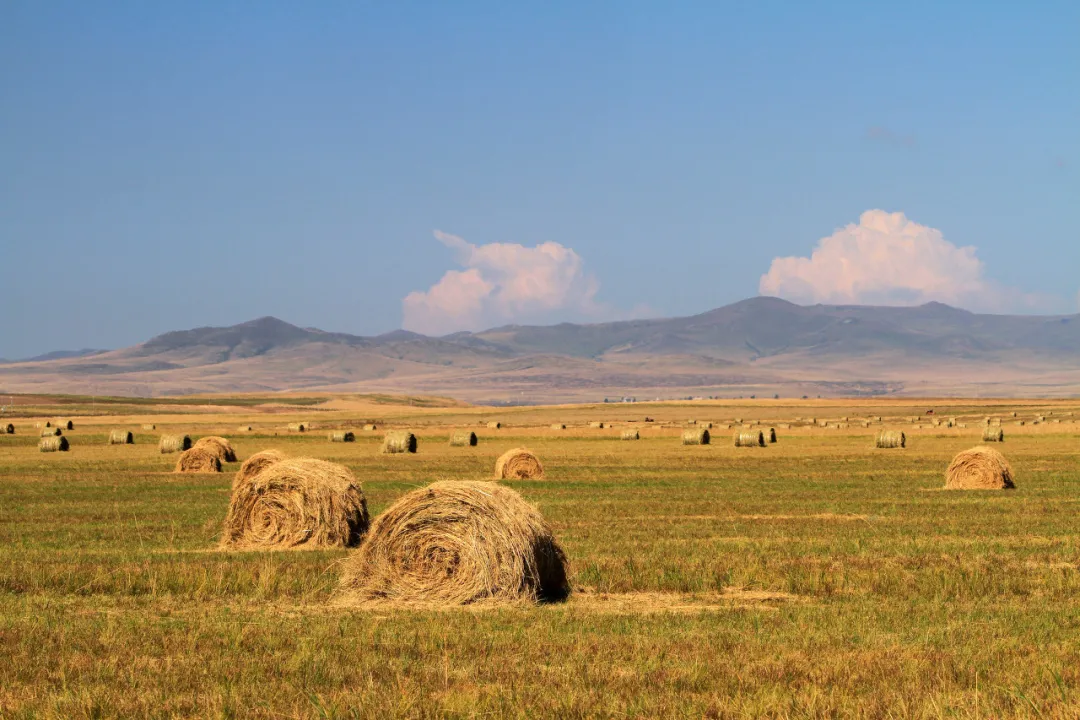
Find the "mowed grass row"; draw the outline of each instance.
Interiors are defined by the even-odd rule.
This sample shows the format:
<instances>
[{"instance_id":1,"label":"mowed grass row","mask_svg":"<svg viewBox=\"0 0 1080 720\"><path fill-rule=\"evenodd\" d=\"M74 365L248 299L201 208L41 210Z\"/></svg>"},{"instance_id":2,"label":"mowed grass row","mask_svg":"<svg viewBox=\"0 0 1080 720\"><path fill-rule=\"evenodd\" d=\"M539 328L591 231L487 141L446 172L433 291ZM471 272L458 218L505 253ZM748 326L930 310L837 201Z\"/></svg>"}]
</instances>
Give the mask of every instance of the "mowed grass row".
<instances>
[{"instance_id":1,"label":"mowed grass row","mask_svg":"<svg viewBox=\"0 0 1080 720\"><path fill-rule=\"evenodd\" d=\"M527 444L545 461L546 480L508 483L540 508L568 553L576 595L564 605L477 611L351 611L329 605L343 551L228 553L216 551L232 475L173 475L174 455L161 455L151 443L112 447L84 441L77 428L70 454L38 454L34 437L0 439L0 716L240 716L244 717L625 716L797 717L1074 717L1080 710L1080 578L1078 438L1064 434L1017 436L1002 447L1016 470L1018 490L1009 492L941 492L945 464L975 438L922 434L905 450L875 450L867 434L796 434L764 449L734 449L721 432L714 446L684 447L667 435L625 443L611 437L554 437L505 432L472 448L447 448L447 434L423 433L416 456L381 456L377 437L360 435L354 444L328 444L324 436L231 436L241 458L267 447L344 463L360 478L374 515L410 489L444 478L490 478L496 456L513 445Z\"/></svg>"}]
</instances>

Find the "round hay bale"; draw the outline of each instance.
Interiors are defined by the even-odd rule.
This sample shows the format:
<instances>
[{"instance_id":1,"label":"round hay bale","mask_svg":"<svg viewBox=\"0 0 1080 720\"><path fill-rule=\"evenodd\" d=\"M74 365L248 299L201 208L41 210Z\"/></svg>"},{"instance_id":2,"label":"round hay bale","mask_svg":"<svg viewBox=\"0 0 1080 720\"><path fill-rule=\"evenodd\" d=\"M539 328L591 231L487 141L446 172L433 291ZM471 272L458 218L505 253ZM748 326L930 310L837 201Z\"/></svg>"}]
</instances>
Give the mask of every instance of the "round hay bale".
<instances>
[{"instance_id":1,"label":"round hay bale","mask_svg":"<svg viewBox=\"0 0 1080 720\"><path fill-rule=\"evenodd\" d=\"M287 459L287 456L282 452L275 449L271 449L258 452L247 458L241 465L239 471L235 474L233 482L233 489L241 483L249 481L260 472L269 466Z\"/></svg>"},{"instance_id":2,"label":"round hay bale","mask_svg":"<svg viewBox=\"0 0 1080 720\"><path fill-rule=\"evenodd\" d=\"M476 446L478 442L478 438L475 432L464 430L459 430L451 433L449 440L449 445L455 447Z\"/></svg>"},{"instance_id":3,"label":"round hay bale","mask_svg":"<svg viewBox=\"0 0 1080 720\"><path fill-rule=\"evenodd\" d=\"M333 431L328 434L328 440L331 442L355 442L355 434L351 431Z\"/></svg>"},{"instance_id":4,"label":"round hay bale","mask_svg":"<svg viewBox=\"0 0 1080 720\"><path fill-rule=\"evenodd\" d=\"M376 519L362 545L344 561L340 586L341 600L361 603L376 601L424 604L461 605L482 602L538 602L564 599L570 593L565 556L540 512L513 490L495 483L475 481L442 481L404 495Z\"/></svg>"},{"instance_id":5,"label":"round hay bale","mask_svg":"<svg viewBox=\"0 0 1080 720\"><path fill-rule=\"evenodd\" d=\"M302 423L290 423L288 426L288 430L292 432L300 432L302 433L308 431L308 424Z\"/></svg>"},{"instance_id":6,"label":"round hay bale","mask_svg":"<svg viewBox=\"0 0 1080 720\"><path fill-rule=\"evenodd\" d=\"M121 430L112 430L110 433L107 444L112 445L119 445L134 444L134 436L131 431Z\"/></svg>"},{"instance_id":7,"label":"round hay bale","mask_svg":"<svg viewBox=\"0 0 1080 720\"><path fill-rule=\"evenodd\" d=\"M43 424L45 428L49 428L53 427L51 421L47 421Z\"/></svg>"},{"instance_id":8,"label":"round hay bale","mask_svg":"<svg viewBox=\"0 0 1080 720\"><path fill-rule=\"evenodd\" d=\"M564 430L566 429L566 425L562 423L553 423L555 424L551 424L550 429L555 430Z\"/></svg>"},{"instance_id":9,"label":"round hay bale","mask_svg":"<svg viewBox=\"0 0 1080 720\"><path fill-rule=\"evenodd\" d=\"M595 429L604 429L605 425L603 422L593 421L594 422L589 422L588 427Z\"/></svg>"},{"instance_id":10,"label":"round hay bale","mask_svg":"<svg viewBox=\"0 0 1080 720\"><path fill-rule=\"evenodd\" d=\"M487 429L501 429L501 422L496 421L492 421L487 423Z\"/></svg>"},{"instance_id":11,"label":"round hay bale","mask_svg":"<svg viewBox=\"0 0 1080 720\"><path fill-rule=\"evenodd\" d=\"M346 547L356 545L368 529L369 517L361 484L345 466L311 458L282 459L235 484L224 525L222 546L236 548L264 548L268 549Z\"/></svg>"},{"instance_id":12,"label":"round hay bale","mask_svg":"<svg viewBox=\"0 0 1080 720\"><path fill-rule=\"evenodd\" d=\"M57 434L56 436L42 437L39 443L39 452L45 452L69 451L69 443L67 438Z\"/></svg>"},{"instance_id":13,"label":"round hay bale","mask_svg":"<svg viewBox=\"0 0 1080 720\"><path fill-rule=\"evenodd\" d=\"M1004 431L999 427L991 427L993 426L985 428L981 439L985 442L1004 442Z\"/></svg>"},{"instance_id":14,"label":"round hay bale","mask_svg":"<svg viewBox=\"0 0 1080 720\"><path fill-rule=\"evenodd\" d=\"M995 449L985 446L978 446L957 454L948 467L946 473L945 489L1010 489L1015 487L1012 469L1002 454Z\"/></svg>"},{"instance_id":15,"label":"round hay bale","mask_svg":"<svg viewBox=\"0 0 1080 720\"><path fill-rule=\"evenodd\" d=\"M180 473L192 473L221 472L222 465L220 455L211 448L206 446L201 447L197 446L181 452L173 472Z\"/></svg>"},{"instance_id":16,"label":"round hay bale","mask_svg":"<svg viewBox=\"0 0 1080 720\"><path fill-rule=\"evenodd\" d=\"M769 428L768 432L767 437L769 443L776 443L777 439L776 428Z\"/></svg>"},{"instance_id":17,"label":"round hay bale","mask_svg":"<svg viewBox=\"0 0 1080 720\"><path fill-rule=\"evenodd\" d=\"M217 436L208 436L199 439L192 448L203 448L217 455L221 463L233 462L237 462L237 456L230 442L225 438Z\"/></svg>"},{"instance_id":18,"label":"round hay bale","mask_svg":"<svg viewBox=\"0 0 1080 720\"><path fill-rule=\"evenodd\" d=\"M514 448L503 453L497 460L495 466L495 474L498 479L541 479L545 475L542 464L536 455L526 448Z\"/></svg>"},{"instance_id":19,"label":"round hay bale","mask_svg":"<svg viewBox=\"0 0 1080 720\"><path fill-rule=\"evenodd\" d=\"M15 434L15 427L13 424L9 423L5 426L5 433L8 434Z\"/></svg>"},{"instance_id":20,"label":"round hay bale","mask_svg":"<svg viewBox=\"0 0 1080 720\"><path fill-rule=\"evenodd\" d=\"M69 420L60 420L56 422L57 427L70 431L74 429L74 425L73 421Z\"/></svg>"},{"instance_id":21,"label":"round hay bale","mask_svg":"<svg viewBox=\"0 0 1080 720\"><path fill-rule=\"evenodd\" d=\"M390 454L409 453L415 453L417 450L417 438L412 432L404 431L393 431L385 434L381 448L381 452Z\"/></svg>"},{"instance_id":22,"label":"round hay bale","mask_svg":"<svg viewBox=\"0 0 1080 720\"><path fill-rule=\"evenodd\" d=\"M706 445L710 443L711 438L709 430L704 428L688 429L683 431L681 439L683 445Z\"/></svg>"},{"instance_id":23,"label":"round hay bale","mask_svg":"<svg viewBox=\"0 0 1080 720\"><path fill-rule=\"evenodd\" d=\"M254 428L250 425L241 425L236 429L240 432L252 432Z\"/></svg>"},{"instance_id":24,"label":"round hay bale","mask_svg":"<svg viewBox=\"0 0 1080 720\"><path fill-rule=\"evenodd\" d=\"M621 432L620 438L623 440L640 440L640 434L637 429L626 429Z\"/></svg>"},{"instance_id":25,"label":"round hay bale","mask_svg":"<svg viewBox=\"0 0 1080 720\"><path fill-rule=\"evenodd\" d=\"M904 432L896 431L884 430L877 435L875 443L876 448L889 449L906 447L906 436Z\"/></svg>"},{"instance_id":26,"label":"round hay bale","mask_svg":"<svg viewBox=\"0 0 1080 720\"><path fill-rule=\"evenodd\" d=\"M159 452L163 454L186 451L192 447L192 442L190 436L186 435L162 435L159 440Z\"/></svg>"},{"instance_id":27,"label":"round hay bale","mask_svg":"<svg viewBox=\"0 0 1080 720\"><path fill-rule=\"evenodd\" d=\"M156 430L156 425L154 424L144 424L141 426L143 430L148 431L152 431Z\"/></svg>"},{"instance_id":28,"label":"round hay bale","mask_svg":"<svg viewBox=\"0 0 1080 720\"><path fill-rule=\"evenodd\" d=\"M377 430L378 428L376 424L365 424L363 427L364 431L372 432Z\"/></svg>"},{"instance_id":29,"label":"round hay bale","mask_svg":"<svg viewBox=\"0 0 1080 720\"><path fill-rule=\"evenodd\" d=\"M60 428L55 428L51 427L42 429L40 433L40 437L62 436L62 432Z\"/></svg>"},{"instance_id":30,"label":"round hay bale","mask_svg":"<svg viewBox=\"0 0 1080 720\"><path fill-rule=\"evenodd\" d=\"M764 433L760 431L754 431L752 432L738 432L734 434L734 443L735 447L765 447L765 440Z\"/></svg>"}]
</instances>

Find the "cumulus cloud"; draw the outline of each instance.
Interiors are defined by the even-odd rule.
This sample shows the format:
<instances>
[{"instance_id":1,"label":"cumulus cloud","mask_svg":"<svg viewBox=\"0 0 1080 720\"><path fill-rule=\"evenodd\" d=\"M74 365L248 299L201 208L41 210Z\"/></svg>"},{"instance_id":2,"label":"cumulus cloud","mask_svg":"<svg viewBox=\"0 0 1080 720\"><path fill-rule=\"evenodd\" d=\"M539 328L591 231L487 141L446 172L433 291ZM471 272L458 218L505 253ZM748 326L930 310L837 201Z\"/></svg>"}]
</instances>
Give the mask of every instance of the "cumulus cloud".
<instances>
[{"instance_id":1,"label":"cumulus cloud","mask_svg":"<svg viewBox=\"0 0 1080 720\"><path fill-rule=\"evenodd\" d=\"M1055 303L1051 300L1001 286L984 277L984 267L973 247L958 247L947 241L939 230L911 221L902 212L890 213L880 210L869 210L861 215L858 223L849 225L820 240L810 257L786 257L774 259L768 272L759 279L760 294L782 297L798 303L901 305L914 305L935 301L969 309L994 312L1043 309Z\"/></svg>"},{"instance_id":2,"label":"cumulus cloud","mask_svg":"<svg viewBox=\"0 0 1080 720\"><path fill-rule=\"evenodd\" d=\"M426 291L413 291L403 301L403 328L430 335L442 335L461 330L479 330L510 323L536 323L574 319L596 320L607 313L595 298L600 286L595 277L585 271L582 259L574 250L555 242L546 242L532 248L510 243L474 245L455 235L435 231L435 237L454 252L456 261L465 269L448 271L438 282Z\"/></svg>"}]
</instances>

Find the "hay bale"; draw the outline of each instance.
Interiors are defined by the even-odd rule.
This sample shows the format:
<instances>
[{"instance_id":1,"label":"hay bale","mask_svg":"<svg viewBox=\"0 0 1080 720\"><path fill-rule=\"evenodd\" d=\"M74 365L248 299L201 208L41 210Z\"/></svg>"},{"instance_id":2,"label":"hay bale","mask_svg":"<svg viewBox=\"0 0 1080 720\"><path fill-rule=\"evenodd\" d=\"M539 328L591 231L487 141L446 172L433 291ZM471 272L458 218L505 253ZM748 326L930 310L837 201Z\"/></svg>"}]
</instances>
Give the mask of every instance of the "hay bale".
<instances>
[{"instance_id":1,"label":"hay bale","mask_svg":"<svg viewBox=\"0 0 1080 720\"><path fill-rule=\"evenodd\" d=\"M5 433L8 434L15 434L15 427L13 424L9 423L5 426Z\"/></svg>"},{"instance_id":2,"label":"hay bale","mask_svg":"<svg viewBox=\"0 0 1080 720\"><path fill-rule=\"evenodd\" d=\"M381 449L382 453L396 454L401 453L415 453L417 449L417 438L412 432L404 431L393 431L387 433L384 437Z\"/></svg>"},{"instance_id":3,"label":"hay bale","mask_svg":"<svg viewBox=\"0 0 1080 720\"><path fill-rule=\"evenodd\" d=\"M734 443L735 447L765 447L765 435L760 431L754 431L752 432L738 432L734 434Z\"/></svg>"},{"instance_id":4,"label":"hay bale","mask_svg":"<svg viewBox=\"0 0 1080 720\"><path fill-rule=\"evenodd\" d=\"M496 421L492 421L487 423L487 428L496 430L501 429L501 422Z\"/></svg>"},{"instance_id":5,"label":"hay bale","mask_svg":"<svg viewBox=\"0 0 1080 720\"><path fill-rule=\"evenodd\" d=\"M743 423L743 419L738 417L736 417L733 422L735 423L733 424L741 424Z\"/></svg>"},{"instance_id":6,"label":"hay bale","mask_svg":"<svg viewBox=\"0 0 1080 720\"><path fill-rule=\"evenodd\" d=\"M351 431L333 431L328 434L328 440L331 442L341 442L343 443L355 441L355 434Z\"/></svg>"},{"instance_id":7,"label":"hay bale","mask_svg":"<svg viewBox=\"0 0 1080 720\"><path fill-rule=\"evenodd\" d=\"M706 445L710 443L711 436L709 430L704 428L697 428L693 429L688 429L683 431L681 439L683 445Z\"/></svg>"},{"instance_id":8,"label":"hay bale","mask_svg":"<svg viewBox=\"0 0 1080 720\"><path fill-rule=\"evenodd\" d=\"M626 429L621 432L620 438L623 440L640 440L640 434L637 429Z\"/></svg>"},{"instance_id":9,"label":"hay bale","mask_svg":"<svg viewBox=\"0 0 1080 720\"><path fill-rule=\"evenodd\" d=\"M594 421L589 423L589 427L595 429L604 429L605 425L603 422Z\"/></svg>"},{"instance_id":10,"label":"hay bale","mask_svg":"<svg viewBox=\"0 0 1080 720\"><path fill-rule=\"evenodd\" d=\"M769 428L767 435L767 439L770 444L776 443L777 439L776 428Z\"/></svg>"},{"instance_id":11,"label":"hay bale","mask_svg":"<svg viewBox=\"0 0 1080 720\"><path fill-rule=\"evenodd\" d=\"M377 430L378 429L376 424L366 424L362 427L364 431L372 432Z\"/></svg>"},{"instance_id":12,"label":"hay bale","mask_svg":"<svg viewBox=\"0 0 1080 720\"><path fill-rule=\"evenodd\" d=\"M154 424L142 424L141 428L146 431L152 431L156 430L156 425Z\"/></svg>"},{"instance_id":13,"label":"hay bale","mask_svg":"<svg viewBox=\"0 0 1080 720\"><path fill-rule=\"evenodd\" d=\"M999 427L985 427L982 437L984 442L1004 442L1004 431Z\"/></svg>"},{"instance_id":14,"label":"hay bale","mask_svg":"<svg viewBox=\"0 0 1080 720\"><path fill-rule=\"evenodd\" d=\"M564 430L566 429L566 425L561 423L555 423L550 426L550 429L555 430Z\"/></svg>"},{"instance_id":15,"label":"hay bale","mask_svg":"<svg viewBox=\"0 0 1080 720\"><path fill-rule=\"evenodd\" d=\"M777 424L777 428L787 430L791 428L791 425L787 423Z\"/></svg>"},{"instance_id":16,"label":"hay bale","mask_svg":"<svg viewBox=\"0 0 1080 720\"><path fill-rule=\"evenodd\" d=\"M280 451L273 449L258 452L250 456L241 465L239 471L235 474L232 486L235 488L240 484L251 480L256 475L266 468L276 463L287 459L286 455Z\"/></svg>"},{"instance_id":17,"label":"hay bale","mask_svg":"<svg viewBox=\"0 0 1080 720\"><path fill-rule=\"evenodd\" d=\"M455 447L476 446L478 442L478 438L475 432L464 430L458 430L452 432L449 438L449 445Z\"/></svg>"},{"instance_id":18,"label":"hay bale","mask_svg":"<svg viewBox=\"0 0 1080 720\"><path fill-rule=\"evenodd\" d=\"M45 428L49 428L53 427L51 421L47 421L43 424Z\"/></svg>"},{"instance_id":19,"label":"hay bale","mask_svg":"<svg viewBox=\"0 0 1080 720\"><path fill-rule=\"evenodd\" d=\"M290 423L288 426L288 430L291 432L300 432L302 433L308 431L308 425L304 423L300 422L301 423Z\"/></svg>"},{"instance_id":20,"label":"hay bale","mask_svg":"<svg viewBox=\"0 0 1080 720\"><path fill-rule=\"evenodd\" d=\"M190 436L186 435L162 435L159 440L159 452L163 454L186 451L192 447L192 442Z\"/></svg>"},{"instance_id":21,"label":"hay bale","mask_svg":"<svg viewBox=\"0 0 1080 720\"><path fill-rule=\"evenodd\" d=\"M107 445L117 445L134 444L134 436L132 432L124 430L111 430L109 435Z\"/></svg>"},{"instance_id":22,"label":"hay bale","mask_svg":"<svg viewBox=\"0 0 1080 720\"><path fill-rule=\"evenodd\" d=\"M55 422L57 427L69 431L74 429L74 425L73 421L69 420L59 420Z\"/></svg>"},{"instance_id":23,"label":"hay bale","mask_svg":"<svg viewBox=\"0 0 1080 720\"><path fill-rule=\"evenodd\" d=\"M175 473L192 473L221 472L222 465L220 455L210 447L197 445L181 453L174 469Z\"/></svg>"},{"instance_id":24,"label":"hay bale","mask_svg":"<svg viewBox=\"0 0 1080 720\"><path fill-rule=\"evenodd\" d=\"M495 466L495 476L500 479L541 479L544 475L543 467L537 456L526 448L514 448L503 453L497 460Z\"/></svg>"},{"instance_id":25,"label":"hay bale","mask_svg":"<svg viewBox=\"0 0 1080 720\"><path fill-rule=\"evenodd\" d=\"M51 427L42 429L40 433L40 437L44 437L61 436L62 432L60 428Z\"/></svg>"},{"instance_id":26,"label":"hay bale","mask_svg":"<svg viewBox=\"0 0 1080 720\"><path fill-rule=\"evenodd\" d=\"M69 443L67 438L57 434L56 436L42 437L39 443L39 452L45 452L69 451Z\"/></svg>"},{"instance_id":27,"label":"hay bale","mask_svg":"<svg viewBox=\"0 0 1080 720\"><path fill-rule=\"evenodd\" d=\"M1004 456L995 449L985 446L978 446L957 454L946 470L946 489L1010 489L1015 487L1012 470Z\"/></svg>"},{"instance_id":28,"label":"hay bale","mask_svg":"<svg viewBox=\"0 0 1080 720\"><path fill-rule=\"evenodd\" d=\"M1000 427L1001 425L1001 419L999 418L992 418L990 425L993 427Z\"/></svg>"},{"instance_id":29,"label":"hay bale","mask_svg":"<svg viewBox=\"0 0 1080 720\"><path fill-rule=\"evenodd\" d=\"M242 425L237 428L237 431L242 432L252 432L254 428L250 425Z\"/></svg>"},{"instance_id":30,"label":"hay bale","mask_svg":"<svg viewBox=\"0 0 1080 720\"><path fill-rule=\"evenodd\" d=\"M225 438L217 436L208 436L199 439L193 446L195 448L203 448L217 455L221 463L236 462L237 458L236 454L229 441Z\"/></svg>"},{"instance_id":31,"label":"hay bale","mask_svg":"<svg viewBox=\"0 0 1080 720\"><path fill-rule=\"evenodd\" d=\"M222 547L271 549L346 547L357 545L369 527L369 518L364 495L360 483L345 466L311 458L282 459L235 484L224 524Z\"/></svg>"},{"instance_id":32,"label":"hay bale","mask_svg":"<svg viewBox=\"0 0 1080 720\"><path fill-rule=\"evenodd\" d=\"M905 433L898 431L884 430L877 435L875 445L878 448L885 449L906 448L906 437Z\"/></svg>"},{"instance_id":33,"label":"hay bale","mask_svg":"<svg viewBox=\"0 0 1080 720\"><path fill-rule=\"evenodd\" d=\"M537 602L563 599L570 593L565 556L541 514L512 489L494 483L475 481L442 481L404 495L376 519L359 549L345 560L339 589L341 601L362 603L376 601L425 604L464 605L481 602Z\"/></svg>"},{"instance_id":34,"label":"hay bale","mask_svg":"<svg viewBox=\"0 0 1080 720\"><path fill-rule=\"evenodd\" d=\"M1016 422L1017 427L1018 426L1023 426L1027 423L1024 422L1026 421L1020 420Z\"/></svg>"}]
</instances>

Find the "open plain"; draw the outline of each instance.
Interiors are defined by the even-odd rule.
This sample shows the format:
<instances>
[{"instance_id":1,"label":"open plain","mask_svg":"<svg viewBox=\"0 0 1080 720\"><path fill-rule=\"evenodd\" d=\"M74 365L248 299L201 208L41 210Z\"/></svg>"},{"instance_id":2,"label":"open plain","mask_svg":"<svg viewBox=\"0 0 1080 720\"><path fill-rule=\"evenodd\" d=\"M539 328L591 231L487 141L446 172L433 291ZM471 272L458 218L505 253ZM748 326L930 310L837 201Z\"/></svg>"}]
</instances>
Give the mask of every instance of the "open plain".
<instances>
[{"instance_id":1,"label":"open plain","mask_svg":"<svg viewBox=\"0 0 1080 720\"><path fill-rule=\"evenodd\" d=\"M771 400L485 408L440 399L381 396L274 395L146 400L44 396L16 398L13 435L0 435L0 717L352 717L1072 718L1080 715L1080 401L799 401ZM441 479L491 479L496 458L510 447L527 446L544 461L543 480L503 481L541 510L568 556L572 594L552 604L426 609L392 606L353 608L333 602L341 562L351 551L238 552L217 549L236 462L220 473L174 474L176 455L158 453L162 434L226 435L241 459L266 448L343 463L360 479L373 518L405 492ZM1017 488L1009 491L942 491L945 467L957 452L980 444L986 417L1000 421ZM71 418L68 452L40 453L38 422ZM419 438L417 454L380 455L379 444L387 429L409 429ZM743 427L777 430L778 443L736 448L731 436ZM683 446L679 439L690 421L713 424L709 445ZM904 431L906 449L875 449L874 437L884 428ZM477 446L450 447L449 435L464 428L477 433ZM134 445L107 445L113 429L133 430ZM353 443L327 442L330 430L354 430ZM639 429L640 440L620 440L628 428Z\"/></svg>"}]
</instances>

